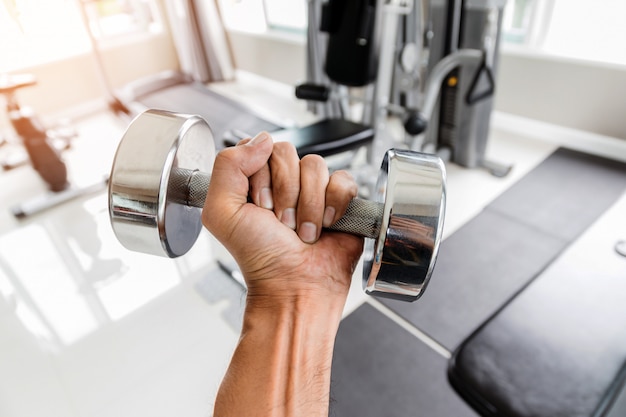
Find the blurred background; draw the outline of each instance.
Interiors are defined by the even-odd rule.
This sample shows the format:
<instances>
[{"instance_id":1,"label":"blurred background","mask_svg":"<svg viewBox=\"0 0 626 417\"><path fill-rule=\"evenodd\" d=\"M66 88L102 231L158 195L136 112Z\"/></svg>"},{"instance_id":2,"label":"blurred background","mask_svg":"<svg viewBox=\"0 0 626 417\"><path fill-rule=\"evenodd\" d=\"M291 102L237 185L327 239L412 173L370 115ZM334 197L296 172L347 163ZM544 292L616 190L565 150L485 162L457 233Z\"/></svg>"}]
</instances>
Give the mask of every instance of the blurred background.
<instances>
[{"instance_id":1,"label":"blurred background","mask_svg":"<svg viewBox=\"0 0 626 417\"><path fill-rule=\"evenodd\" d=\"M213 398L238 337L245 292L231 277L236 266L226 251L205 231L188 255L173 260L130 252L120 245L110 227L106 183L118 143L130 121L142 109L136 97L144 97L147 108L161 106L185 112L198 95L219 94L218 105L194 107L215 118L214 126L240 112L252 115L251 130L303 126L318 119L304 100L294 98L294 86L311 79L308 0L0 0L0 261L0 417L206 416L211 414ZM563 261L578 271L614 268L606 276L624 276L624 264L602 256L618 256L618 234L625 242L623 164L626 160L626 8L624 0L449 0L457 5L503 8L497 18L500 29L498 37L484 36L487 47L497 50L496 88L485 121L484 159L498 162L496 169L486 170L447 160L448 204L443 237L451 242L440 255L442 276L434 275L431 292L409 307L379 301L362 293L359 264L344 315L333 376L337 415L419 415L433 417L492 415L455 394L446 377L449 362L462 342L526 289L563 251L578 242L582 245ZM482 216L493 205L526 211L519 216L533 224L508 229ZM623 382L623 332L610 328L613 345L601 345L597 359L613 353ZM575 156L555 168L542 168L559 147L594 156ZM167 88L195 84L176 96L151 97L144 81ZM527 270L524 280L477 283L482 277L501 272L505 278ZM529 178L539 178L512 202L499 198ZM540 229L532 220L550 217L551 223L540 237L523 233ZM474 257L485 242L508 252ZM523 324L545 322L543 309L535 316L523 313ZM396 403L369 407L379 391ZM593 298L592 311L601 311L607 294ZM566 356L575 362L589 353L583 349ZM359 152L354 159L378 170L366 156ZM578 226L569 216L578 210L586 214ZM533 415L574 416L567 411L560 414L505 414L517 417ZM591 328L608 329L604 315ZM462 262L481 257L482 261L473 269ZM614 309L617 325L625 317L623 309ZM593 169L611 178L586 172L588 158ZM623 283L606 290L620 296ZM618 383L596 391L617 392ZM216 138L216 148L228 145L225 138ZM29 147L25 145L24 132L33 133ZM330 157L328 162L346 165L344 159ZM444 7L445 0L431 0L433 7ZM31 156L36 145L44 161ZM554 177L532 177L548 170ZM539 340L551 331L532 333Z\"/></svg>"}]
</instances>

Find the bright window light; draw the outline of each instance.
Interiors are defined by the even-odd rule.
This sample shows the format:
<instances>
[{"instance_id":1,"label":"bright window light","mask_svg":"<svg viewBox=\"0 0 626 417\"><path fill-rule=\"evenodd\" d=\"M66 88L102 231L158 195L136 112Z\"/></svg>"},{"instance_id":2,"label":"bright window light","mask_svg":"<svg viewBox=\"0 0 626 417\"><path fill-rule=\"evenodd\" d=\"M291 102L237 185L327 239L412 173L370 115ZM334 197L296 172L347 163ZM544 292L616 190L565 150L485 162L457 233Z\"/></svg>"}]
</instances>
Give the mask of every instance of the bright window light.
<instances>
[{"instance_id":1,"label":"bright window light","mask_svg":"<svg viewBox=\"0 0 626 417\"><path fill-rule=\"evenodd\" d=\"M125 35L141 33L160 33L163 29L159 11L155 0L78 0L84 3L89 20L90 27L96 37L102 39L113 38Z\"/></svg>"},{"instance_id":2,"label":"bright window light","mask_svg":"<svg viewBox=\"0 0 626 417\"><path fill-rule=\"evenodd\" d=\"M265 7L268 26L273 28L295 30L301 32L306 31L307 25L306 2L305 0L265 0Z\"/></svg>"},{"instance_id":3,"label":"bright window light","mask_svg":"<svg viewBox=\"0 0 626 417\"><path fill-rule=\"evenodd\" d=\"M626 65L626 2L622 0L599 0L592 2L585 0L509 0L505 9L503 24L503 39L505 43L521 45L528 49L552 55L602 62Z\"/></svg>"},{"instance_id":4,"label":"bright window light","mask_svg":"<svg viewBox=\"0 0 626 417\"><path fill-rule=\"evenodd\" d=\"M89 52L91 47L80 10L80 4L83 3L89 17L90 27L98 39L111 39L138 33L158 33L163 31L157 0L0 0L0 57L0 73L15 71Z\"/></svg>"},{"instance_id":5,"label":"bright window light","mask_svg":"<svg viewBox=\"0 0 626 417\"><path fill-rule=\"evenodd\" d=\"M0 73L28 67L89 51L90 45L75 0L0 0L0 57Z\"/></svg>"},{"instance_id":6,"label":"bright window light","mask_svg":"<svg viewBox=\"0 0 626 417\"><path fill-rule=\"evenodd\" d=\"M603 62L622 64L626 65L626 0L597 0L593 2L586 0L557 0L553 12L552 17L543 46L544 50L552 54Z\"/></svg>"},{"instance_id":7,"label":"bright window light","mask_svg":"<svg viewBox=\"0 0 626 417\"><path fill-rule=\"evenodd\" d=\"M504 10L502 32L503 30L503 38L505 42L520 44L527 43L528 35L533 12L533 8L536 2L533 0L509 0Z\"/></svg>"},{"instance_id":8,"label":"bright window light","mask_svg":"<svg viewBox=\"0 0 626 417\"><path fill-rule=\"evenodd\" d=\"M251 33L264 33L267 29L263 0L219 0L219 5L221 14L225 27L229 29L239 31Z\"/></svg>"},{"instance_id":9,"label":"bright window light","mask_svg":"<svg viewBox=\"0 0 626 417\"><path fill-rule=\"evenodd\" d=\"M251 33L256 33L260 34L265 33L270 29L279 31L283 31L304 33L307 26L307 16L306 12L307 4L307 0L218 0L221 14L224 24L227 29Z\"/></svg>"}]
</instances>

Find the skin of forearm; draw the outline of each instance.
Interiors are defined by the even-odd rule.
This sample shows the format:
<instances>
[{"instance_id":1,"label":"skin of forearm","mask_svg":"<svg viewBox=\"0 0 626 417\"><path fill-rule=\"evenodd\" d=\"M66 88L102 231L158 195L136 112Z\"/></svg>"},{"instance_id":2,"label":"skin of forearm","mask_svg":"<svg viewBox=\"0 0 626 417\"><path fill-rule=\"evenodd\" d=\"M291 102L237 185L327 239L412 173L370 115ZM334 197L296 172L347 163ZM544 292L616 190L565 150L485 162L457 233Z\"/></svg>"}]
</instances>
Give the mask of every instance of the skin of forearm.
<instances>
[{"instance_id":1,"label":"skin of forearm","mask_svg":"<svg viewBox=\"0 0 626 417\"><path fill-rule=\"evenodd\" d=\"M241 337L217 396L214 412L214 417L245 416L281 417L286 416L327 416L333 346L343 307L343 302L331 303L326 302L311 306L309 301L289 306L275 305L258 307L249 301L246 307Z\"/></svg>"}]
</instances>

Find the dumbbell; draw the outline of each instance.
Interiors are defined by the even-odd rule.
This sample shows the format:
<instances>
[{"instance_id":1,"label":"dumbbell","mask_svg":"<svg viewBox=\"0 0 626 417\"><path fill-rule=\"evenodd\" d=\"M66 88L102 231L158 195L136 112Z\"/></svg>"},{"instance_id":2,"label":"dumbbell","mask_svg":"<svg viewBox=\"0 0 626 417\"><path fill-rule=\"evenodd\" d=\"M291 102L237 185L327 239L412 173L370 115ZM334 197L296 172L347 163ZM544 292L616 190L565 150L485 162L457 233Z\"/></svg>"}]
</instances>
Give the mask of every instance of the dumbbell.
<instances>
[{"instance_id":1,"label":"dumbbell","mask_svg":"<svg viewBox=\"0 0 626 417\"><path fill-rule=\"evenodd\" d=\"M120 141L110 175L108 192L110 221L117 239L130 250L174 258L185 254L194 244L202 228L201 218L215 155L213 137L208 123L202 117L156 110L147 110L132 121ZM420 297L427 285L433 270L442 233L445 207L445 167L437 156L410 151L390 149L385 155L380 170L373 201L356 198L351 201L345 215L328 229L366 237L364 252L363 285L368 294L409 301L413 301Z\"/></svg>"}]
</instances>

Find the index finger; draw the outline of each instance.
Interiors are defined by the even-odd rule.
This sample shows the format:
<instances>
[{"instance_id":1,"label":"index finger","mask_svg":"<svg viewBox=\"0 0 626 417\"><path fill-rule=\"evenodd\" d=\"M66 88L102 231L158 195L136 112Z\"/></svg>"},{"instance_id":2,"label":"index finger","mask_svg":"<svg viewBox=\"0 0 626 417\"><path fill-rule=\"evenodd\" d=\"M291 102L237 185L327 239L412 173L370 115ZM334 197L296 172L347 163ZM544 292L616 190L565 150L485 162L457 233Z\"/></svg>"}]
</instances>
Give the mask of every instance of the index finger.
<instances>
[{"instance_id":1,"label":"index finger","mask_svg":"<svg viewBox=\"0 0 626 417\"><path fill-rule=\"evenodd\" d=\"M242 146L233 147L222 150L216 157L202 215L203 223L218 239L232 227L232 219L247 201L250 189L249 178L259 171L267 164L273 148L273 143L269 134L262 132L250 141Z\"/></svg>"}]
</instances>

